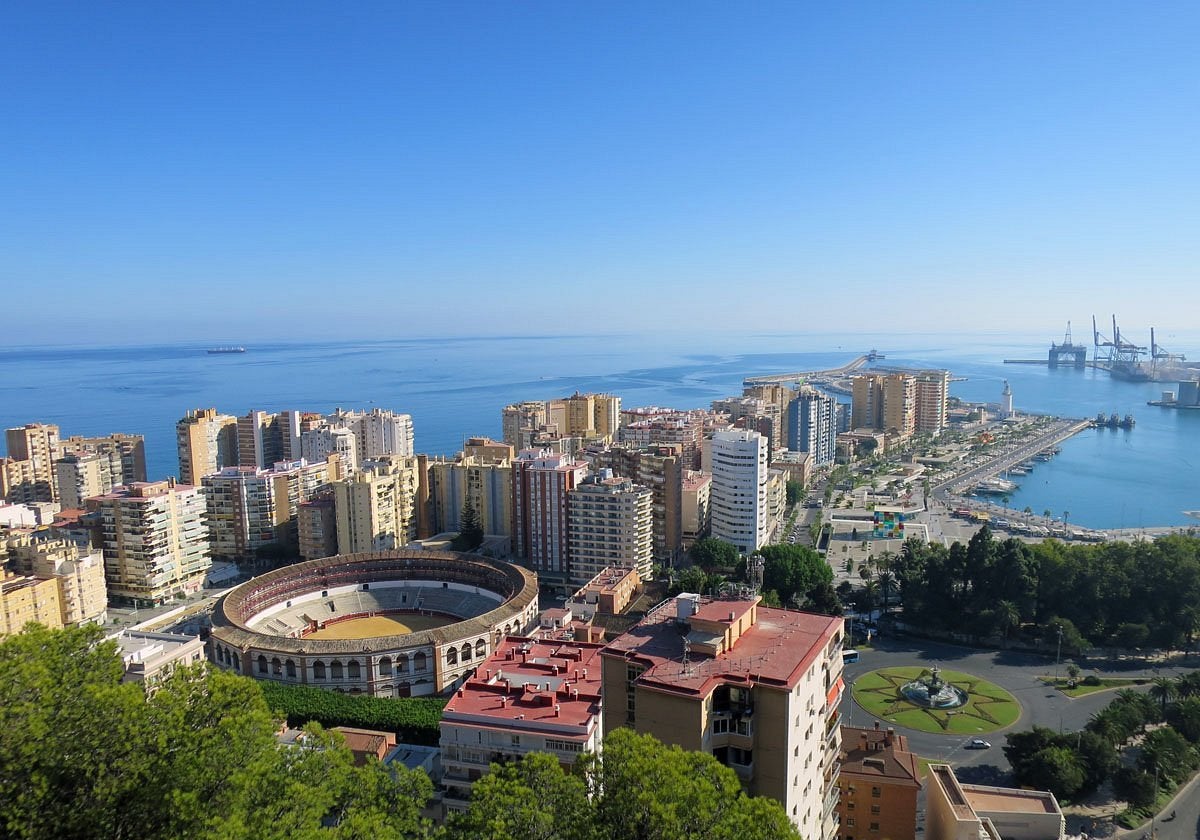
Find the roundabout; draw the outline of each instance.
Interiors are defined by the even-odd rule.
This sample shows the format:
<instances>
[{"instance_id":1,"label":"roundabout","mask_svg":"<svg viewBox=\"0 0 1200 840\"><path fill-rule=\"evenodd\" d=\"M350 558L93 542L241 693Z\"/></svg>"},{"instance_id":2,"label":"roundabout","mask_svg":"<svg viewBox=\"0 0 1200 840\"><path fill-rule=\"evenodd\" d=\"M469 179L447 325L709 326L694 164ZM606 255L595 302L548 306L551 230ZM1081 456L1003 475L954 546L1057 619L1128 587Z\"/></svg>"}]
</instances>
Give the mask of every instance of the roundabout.
<instances>
[{"instance_id":1,"label":"roundabout","mask_svg":"<svg viewBox=\"0 0 1200 840\"><path fill-rule=\"evenodd\" d=\"M1021 706L1011 694L993 683L976 676L962 672L909 666L885 668L863 674L854 681L852 691L853 701L870 714L899 726L936 734L975 734L995 731L1013 725L1021 715Z\"/></svg>"}]
</instances>

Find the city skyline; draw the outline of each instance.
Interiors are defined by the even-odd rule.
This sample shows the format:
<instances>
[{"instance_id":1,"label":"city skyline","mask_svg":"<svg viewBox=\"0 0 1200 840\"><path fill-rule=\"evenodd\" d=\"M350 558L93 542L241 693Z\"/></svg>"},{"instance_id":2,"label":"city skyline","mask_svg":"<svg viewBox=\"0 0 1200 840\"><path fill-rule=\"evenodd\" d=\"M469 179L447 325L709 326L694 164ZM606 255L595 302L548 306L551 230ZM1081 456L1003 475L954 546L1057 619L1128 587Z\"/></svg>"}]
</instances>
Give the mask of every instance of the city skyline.
<instances>
[{"instance_id":1,"label":"city skyline","mask_svg":"<svg viewBox=\"0 0 1200 840\"><path fill-rule=\"evenodd\" d=\"M402 326L405 336L559 334L576 330L585 300L589 330L655 330L667 311L676 327L738 330L787 327L762 315L780 309L828 330L827 306L845 304L845 335L887 329L961 329L984 299L989 328L1061 333L1064 319L1118 312L1123 322L1185 331L1200 299L1195 278L1198 168L1191 151L1200 126L1194 84L1200 14L1194 6L871 4L840 8L769 3L746 9L717 5L555 6L466 4L356 7L336 14L319 6L75 7L60 15L50 4L9 9L0 28L7 123L0 150L9 164L0 175L0 241L8 258L0 274L12 311L44 315L14 320L10 343L118 343L134 332L145 341L259 340L386 337ZM46 339L49 290L54 306L55 342Z\"/></svg>"}]
</instances>

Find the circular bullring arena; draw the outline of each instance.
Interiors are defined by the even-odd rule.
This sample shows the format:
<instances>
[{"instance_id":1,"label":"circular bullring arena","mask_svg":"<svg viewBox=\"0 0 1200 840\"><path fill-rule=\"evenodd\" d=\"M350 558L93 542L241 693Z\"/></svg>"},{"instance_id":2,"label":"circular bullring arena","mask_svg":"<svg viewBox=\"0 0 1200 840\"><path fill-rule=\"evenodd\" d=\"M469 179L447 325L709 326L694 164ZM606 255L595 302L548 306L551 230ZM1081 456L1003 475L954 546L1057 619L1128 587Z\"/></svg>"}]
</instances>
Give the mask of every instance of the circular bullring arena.
<instances>
[{"instance_id":1,"label":"circular bullring arena","mask_svg":"<svg viewBox=\"0 0 1200 840\"><path fill-rule=\"evenodd\" d=\"M402 550L344 555L303 562L269 572L235 588L220 601L213 613L209 658L217 666L260 679L314 686L345 693L387 697L428 695L450 691L509 634L523 634L538 621L537 580L532 572L499 560L451 552Z\"/></svg>"}]
</instances>

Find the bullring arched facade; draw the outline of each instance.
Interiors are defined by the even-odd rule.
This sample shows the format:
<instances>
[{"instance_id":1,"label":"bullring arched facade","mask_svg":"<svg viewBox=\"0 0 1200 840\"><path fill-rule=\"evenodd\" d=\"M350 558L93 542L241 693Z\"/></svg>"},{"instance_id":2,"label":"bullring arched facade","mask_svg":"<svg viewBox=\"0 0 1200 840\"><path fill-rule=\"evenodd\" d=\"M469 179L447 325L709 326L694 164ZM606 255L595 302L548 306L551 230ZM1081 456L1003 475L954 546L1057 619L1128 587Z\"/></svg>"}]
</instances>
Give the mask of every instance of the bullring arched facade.
<instances>
[{"instance_id":1,"label":"bullring arched facade","mask_svg":"<svg viewBox=\"0 0 1200 840\"><path fill-rule=\"evenodd\" d=\"M214 609L212 634L208 647L209 658L216 666L259 679L315 686L334 691L384 697L429 695L451 691L510 634L523 635L537 624L537 576L523 568L497 560L451 552L402 550L344 555L299 563L263 575L230 591ZM424 612L461 619L437 628L399 635L349 640L302 638L306 630L323 622L398 611Z\"/></svg>"}]
</instances>

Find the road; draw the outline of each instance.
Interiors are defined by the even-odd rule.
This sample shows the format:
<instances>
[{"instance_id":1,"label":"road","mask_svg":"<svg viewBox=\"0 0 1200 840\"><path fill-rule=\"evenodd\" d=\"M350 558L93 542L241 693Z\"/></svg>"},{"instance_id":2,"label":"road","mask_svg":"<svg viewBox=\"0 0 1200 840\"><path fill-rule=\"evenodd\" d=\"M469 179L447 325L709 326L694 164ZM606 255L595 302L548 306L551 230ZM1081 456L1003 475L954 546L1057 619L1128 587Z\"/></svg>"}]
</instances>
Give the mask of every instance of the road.
<instances>
[{"instance_id":1,"label":"road","mask_svg":"<svg viewBox=\"0 0 1200 840\"><path fill-rule=\"evenodd\" d=\"M1011 769L1003 753L1006 731L1024 731L1035 725L1066 732L1081 730L1093 714L1112 702L1113 691L1103 691L1073 699L1040 683L1037 677L1054 672L1055 660L1036 655L1009 651L983 650L917 639L886 637L876 639L872 650L861 651L859 662L845 666L845 681L849 688L860 675L882 668L904 666L939 667L967 672L988 680L1010 692L1021 705L1021 714L1016 724L1004 731L979 734L993 745L987 750L964 750L970 735L937 735L896 726L897 731L908 738L910 750L921 757L951 764L964 783L1012 786ZM1193 785L1192 796L1181 795L1171 807L1177 810L1177 819L1158 824L1158 840L1180 840L1200 837L1200 798ZM1126 663L1088 663L1087 671L1105 675L1131 677L1177 676L1187 671L1183 668L1120 667ZM847 725L870 727L878 720L882 728L893 724L870 715L852 701L852 691L847 690L839 710ZM1068 833L1077 833L1092 821L1085 818L1068 817ZM1130 837L1139 837L1144 831L1128 833Z\"/></svg>"}]
</instances>

